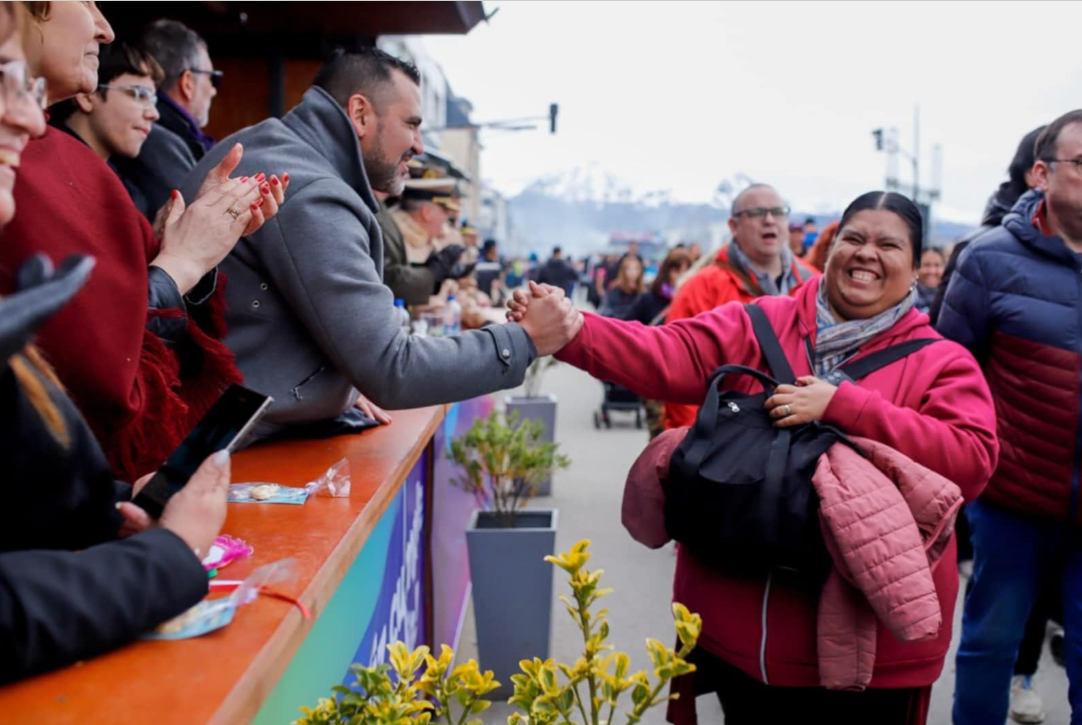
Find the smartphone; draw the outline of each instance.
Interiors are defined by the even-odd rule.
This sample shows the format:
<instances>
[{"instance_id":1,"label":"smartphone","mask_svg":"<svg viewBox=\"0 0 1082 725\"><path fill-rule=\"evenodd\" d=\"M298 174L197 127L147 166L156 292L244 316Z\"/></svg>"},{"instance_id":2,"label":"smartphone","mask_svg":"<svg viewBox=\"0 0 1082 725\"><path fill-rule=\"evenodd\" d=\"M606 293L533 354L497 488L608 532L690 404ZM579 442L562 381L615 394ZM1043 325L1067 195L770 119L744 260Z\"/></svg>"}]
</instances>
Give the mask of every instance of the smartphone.
<instances>
[{"instance_id":1,"label":"smartphone","mask_svg":"<svg viewBox=\"0 0 1082 725\"><path fill-rule=\"evenodd\" d=\"M222 450L232 451L242 443L246 435L261 417L274 399L238 385L231 385L155 474L133 499L133 503L144 509L155 519L159 518L170 498L181 490L191 477L208 457Z\"/></svg>"}]
</instances>

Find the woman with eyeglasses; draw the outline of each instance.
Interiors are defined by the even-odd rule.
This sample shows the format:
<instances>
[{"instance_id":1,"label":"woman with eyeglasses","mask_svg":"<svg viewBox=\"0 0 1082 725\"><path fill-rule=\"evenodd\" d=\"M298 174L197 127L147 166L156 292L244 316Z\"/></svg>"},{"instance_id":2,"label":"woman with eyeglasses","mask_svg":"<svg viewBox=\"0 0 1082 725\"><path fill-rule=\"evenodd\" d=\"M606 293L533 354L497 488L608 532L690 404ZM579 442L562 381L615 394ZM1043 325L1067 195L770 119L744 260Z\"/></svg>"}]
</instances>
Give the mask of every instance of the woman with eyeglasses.
<instances>
[{"instance_id":1,"label":"woman with eyeglasses","mask_svg":"<svg viewBox=\"0 0 1082 725\"><path fill-rule=\"evenodd\" d=\"M115 164L128 186L138 188L153 210L166 202L172 190L182 186L186 177L217 141L203 130L209 121L212 104L224 75L221 70L214 69L205 40L184 24L172 19L160 19L150 24L140 37L139 44L161 64L162 78L156 82L160 117L145 145L145 152L138 157L118 159Z\"/></svg>"},{"instance_id":2,"label":"woman with eyeglasses","mask_svg":"<svg viewBox=\"0 0 1082 725\"><path fill-rule=\"evenodd\" d=\"M276 213L288 179L275 177L228 178L243 152L238 145L209 175L188 207L178 193L162 210L154 230L135 207L118 178L96 153L71 135L50 128L23 152L16 197L23 212L9 225L0 249L0 294L14 289L13 272L30 256L43 252L57 262L73 254L93 254L98 264L82 292L39 332L39 343L99 439L117 475L131 481L156 468L174 449L230 383L241 381L232 356L224 344L223 293L215 268L243 234L250 234ZM25 2L18 5L27 18L20 31L31 73L45 78L48 104L97 91L101 48L114 40L112 29L93 2Z\"/></svg>"},{"instance_id":3,"label":"woman with eyeglasses","mask_svg":"<svg viewBox=\"0 0 1082 725\"><path fill-rule=\"evenodd\" d=\"M161 81L162 72L155 60L143 49L121 41L115 41L100 49L97 90L93 93L79 95L50 107L49 125L69 134L86 145L117 173L139 211L151 219L157 210L149 208L149 203L142 191L118 172L112 162L114 158L137 158L159 115L155 84Z\"/></svg>"},{"instance_id":4,"label":"woman with eyeglasses","mask_svg":"<svg viewBox=\"0 0 1082 725\"><path fill-rule=\"evenodd\" d=\"M121 519L114 502L131 494L128 485L115 483L103 453L39 352L28 342L36 328L75 295L92 272L93 259L76 256L55 271L39 257L20 269L18 291L0 300L0 420L7 499L0 534L0 682L7 682L93 656L118 646L196 604L207 592L207 579L199 554L208 550L224 521L229 474L228 458L205 462L182 492L170 501L157 527L117 540ZM21 156L31 139L45 132L38 85L28 75L15 25L15 3L0 2L0 247L6 242L5 227L16 213L15 190Z\"/></svg>"},{"instance_id":5,"label":"woman with eyeglasses","mask_svg":"<svg viewBox=\"0 0 1082 725\"><path fill-rule=\"evenodd\" d=\"M870 192L855 199L845 211L823 275L804 284L793 296L764 296L755 302L766 316L798 384L778 386L764 404L775 428L787 428L820 422L885 445L955 483L966 500L973 500L986 485L998 459L995 412L988 386L973 356L962 346L942 339L915 308L917 271L923 246L920 210L907 198L896 193ZM693 722L695 693L717 692L728 725L792 722L818 716L838 725L923 725L927 716L932 685L940 675L951 640L951 623L959 586L953 533L931 575L942 623L932 639L902 643L878 621L873 669L863 691L831 690L822 687L817 639L820 590L798 575L776 568L760 575L738 575L714 567L679 545L673 598L703 616L703 630L693 657L700 669L676 686L684 694L669 712L675 723ZM691 318L653 327L586 314L580 333L556 356L600 378L626 387L639 395L684 403L702 402L710 375L722 364L739 364L767 372L748 311L743 304L728 304ZM853 382L832 376L841 366L897 344L924 339L936 341ZM641 469L660 479L668 468L668 458L686 431L671 430L656 439L646 453L657 456ZM741 376L724 387L754 395L763 387L750 376ZM875 554L885 558L899 551L897 540L884 531ZM510 315L516 318L530 302L519 290ZM549 292L535 287L535 297Z\"/></svg>"}]
</instances>

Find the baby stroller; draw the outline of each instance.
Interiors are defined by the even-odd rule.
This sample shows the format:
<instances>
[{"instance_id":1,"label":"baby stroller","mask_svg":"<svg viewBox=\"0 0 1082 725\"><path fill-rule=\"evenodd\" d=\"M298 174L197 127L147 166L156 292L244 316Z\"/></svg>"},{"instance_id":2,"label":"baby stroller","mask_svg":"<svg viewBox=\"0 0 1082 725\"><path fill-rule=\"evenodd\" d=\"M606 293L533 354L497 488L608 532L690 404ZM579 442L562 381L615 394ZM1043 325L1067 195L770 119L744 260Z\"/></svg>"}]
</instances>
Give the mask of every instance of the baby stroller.
<instances>
[{"instance_id":1,"label":"baby stroller","mask_svg":"<svg viewBox=\"0 0 1082 725\"><path fill-rule=\"evenodd\" d=\"M613 383L603 382L604 392L600 409L594 412L593 419L595 429L608 428L612 428L612 422L609 415L610 411L635 412L635 426L638 430L643 428L643 410L641 398L628 390Z\"/></svg>"},{"instance_id":2,"label":"baby stroller","mask_svg":"<svg viewBox=\"0 0 1082 725\"><path fill-rule=\"evenodd\" d=\"M594 412L593 417L595 429L613 427L609 411L631 412L635 413L635 427L642 430L644 421L642 400L629 390L613 383L603 381L604 392L600 409ZM620 307L607 297L600 311L601 315L618 319L625 319L631 307L630 301L626 301Z\"/></svg>"}]
</instances>

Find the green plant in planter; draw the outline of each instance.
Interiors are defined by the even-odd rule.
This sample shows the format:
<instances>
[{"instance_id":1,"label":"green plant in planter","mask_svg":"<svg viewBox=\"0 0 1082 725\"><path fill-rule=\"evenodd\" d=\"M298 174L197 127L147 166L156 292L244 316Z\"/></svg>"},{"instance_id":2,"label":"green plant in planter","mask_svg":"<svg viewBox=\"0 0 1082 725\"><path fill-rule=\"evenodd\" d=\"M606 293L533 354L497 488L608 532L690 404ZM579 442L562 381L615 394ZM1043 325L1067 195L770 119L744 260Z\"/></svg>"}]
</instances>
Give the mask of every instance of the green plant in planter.
<instances>
[{"instance_id":1,"label":"green plant in planter","mask_svg":"<svg viewBox=\"0 0 1082 725\"><path fill-rule=\"evenodd\" d=\"M519 511L534 494L539 483L549 478L555 470L566 467L571 463L567 457L558 453L559 444L545 442L543 438L544 428L540 421L520 421L516 412L508 416L498 410L493 410L487 417L477 419L467 432L451 443L451 458L464 472L452 481L456 485L474 494L481 506L491 499L492 509L502 528L513 527Z\"/></svg>"},{"instance_id":2,"label":"green plant in planter","mask_svg":"<svg viewBox=\"0 0 1082 725\"><path fill-rule=\"evenodd\" d=\"M508 725L613 725L624 693L630 692L631 708L624 713L627 725L636 725L648 710L676 696L661 694L673 678L696 670L686 659L701 633L701 618L676 602L672 605L679 648L676 652L657 640L647 639L647 650L653 663L653 678L645 671L629 674L630 658L607 644L609 632L605 609L594 613L590 607L610 591L599 587L602 570L590 572L583 567L590 558L588 540L581 541L565 553L545 559L567 571L574 598L561 597L584 637L584 654L571 666L538 659L521 661L522 674L513 675L514 693L509 702L520 709L508 718ZM481 720L473 717L490 707L484 696L499 686L491 671L481 672L474 659L453 668L454 652L444 644L438 659L422 646L411 652L400 641L389 646L391 664L374 667L351 666L356 680L353 687L333 686L337 697L320 699L315 708L300 707L304 716L292 725L481 725Z\"/></svg>"}]
</instances>

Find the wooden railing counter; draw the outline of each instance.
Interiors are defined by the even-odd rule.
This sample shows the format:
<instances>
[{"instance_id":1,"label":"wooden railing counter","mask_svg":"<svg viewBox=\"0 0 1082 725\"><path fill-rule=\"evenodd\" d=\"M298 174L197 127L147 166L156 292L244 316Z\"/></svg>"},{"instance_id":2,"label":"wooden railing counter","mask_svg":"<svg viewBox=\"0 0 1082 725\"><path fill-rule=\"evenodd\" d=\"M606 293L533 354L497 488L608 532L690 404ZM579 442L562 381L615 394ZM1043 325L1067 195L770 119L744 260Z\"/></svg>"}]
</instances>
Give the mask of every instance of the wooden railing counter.
<instances>
[{"instance_id":1,"label":"wooden railing counter","mask_svg":"<svg viewBox=\"0 0 1082 725\"><path fill-rule=\"evenodd\" d=\"M442 421L446 410L440 406L393 413L393 424L359 434L328 439L281 442L245 450L233 456L233 482L264 481L296 486L315 479L342 457L350 461L352 489L350 498L310 497L305 505L230 504L223 532L239 537L254 546L254 556L231 564L219 575L226 579L242 579L255 567L289 557L296 559L298 579L292 590L311 611L314 619L306 622L293 604L265 596L239 610L233 622L223 629L197 638L179 641L140 641L100 657L0 688L0 722L8 725L240 725L251 721L290 661ZM296 711L282 719L285 724L301 714Z\"/></svg>"}]
</instances>

